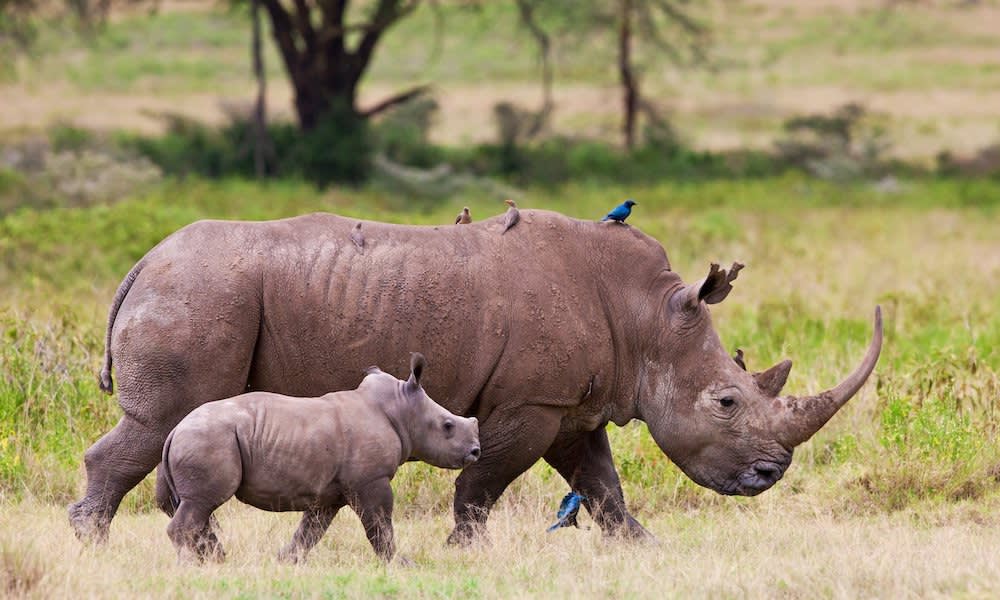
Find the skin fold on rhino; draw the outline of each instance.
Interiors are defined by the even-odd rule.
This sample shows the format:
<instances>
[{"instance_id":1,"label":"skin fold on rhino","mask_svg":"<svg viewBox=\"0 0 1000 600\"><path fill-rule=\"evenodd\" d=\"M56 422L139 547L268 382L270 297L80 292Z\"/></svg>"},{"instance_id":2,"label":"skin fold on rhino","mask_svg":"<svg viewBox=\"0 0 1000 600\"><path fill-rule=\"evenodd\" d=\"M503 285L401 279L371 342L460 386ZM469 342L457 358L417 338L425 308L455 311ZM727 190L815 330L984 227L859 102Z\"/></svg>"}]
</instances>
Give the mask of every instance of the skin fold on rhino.
<instances>
[{"instance_id":1,"label":"skin fold on rhino","mask_svg":"<svg viewBox=\"0 0 1000 600\"><path fill-rule=\"evenodd\" d=\"M144 256L123 281L110 309L106 360L100 386L110 394L112 358L117 374L122 420L86 452L87 493L69 509L71 522L80 538L103 540L122 497L157 465L166 435L186 414L205 402L256 390L306 397L357 386L365 366L420 348L438 370L424 382L427 393L452 413L479 418L482 457L456 479L452 542L465 542L481 534L491 507L513 480L542 458L586 498L585 506L605 533L639 538L649 534L627 511L605 428L640 418L664 453L697 483L724 494L756 495L777 482L790 464L793 448L808 439L861 387L875 366L882 344L881 315L877 309L873 337L863 362L840 385L814 396L780 396L792 363L786 360L761 373L747 373L728 355L713 328L707 306L725 299L742 264L726 270L713 265L705 279L686 285L672 269L661 245L635 228L576 220L550 211L521 210L519 225L504 234L503 216L461 226L406 226L364 221L365 253L358 253L349 235L357 221L323 213L269 222L200 221L175 232ZM386 364L388 371L404 371L405 364Z\"/></svg>"}]
</instances>

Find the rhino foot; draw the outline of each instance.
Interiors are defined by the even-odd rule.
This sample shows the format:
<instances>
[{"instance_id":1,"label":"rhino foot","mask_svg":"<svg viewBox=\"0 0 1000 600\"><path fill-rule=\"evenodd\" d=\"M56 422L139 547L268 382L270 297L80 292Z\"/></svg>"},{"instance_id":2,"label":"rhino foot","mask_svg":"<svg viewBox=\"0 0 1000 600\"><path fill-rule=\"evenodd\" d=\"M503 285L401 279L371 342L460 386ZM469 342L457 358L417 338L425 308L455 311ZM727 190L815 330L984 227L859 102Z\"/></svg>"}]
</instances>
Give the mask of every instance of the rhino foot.
<instances>
[{"instance_id":1,"label":"rhino foot","mask_svg":"<svg viewBox=\"0 0 1000 600\"><path fill-rule=\"evenodd\" d=\"M296 547L290 545L280 549L276 557L279 563L291 565L300 564L304 564L306 561L306 554Z\"/></svg>"},{"instance_id":2,"label":"rhino foot","mask_svg":"<svg viewBox=\"0 0 1000 600\"><path fill-rule=\"evenodd\" d=\"M485 524L477 523L462 522L457 524L447 539L447 544L455 546L468 547L474 545L487 545L490 541Z\"/></svg>"},{"instance_id":3,"label":"rhino foot","mask_svg":"<svg viewBox=\"0 0 1000 600\"><path fill-rule=\"evenodd\" d=\"M416 567L416 563L411 559L403 555L397 554L391 562L397 566L403 568L411 568Z\"/></svg>"},{"instance_id":4,"label":"rhino foot","mask_svg":"<svg viewBox=\"0 0 1000 600\"><path fill-rule=\"evenodd\" d=\"M87 506L85 499L68 506L68 514L70 523L78 540L85 543L97 545L107 543L111 518L107 511L95 510Z\"/></svg>"},{"instance_id":5,"label":"rhino foot","mask_svg":"<svg viewBox=\"0 0 1000 600\"><path fill-rule=\"evenodd\" d=\"M639 523L638 521L629 515L624 523L620 523L617 527L604 528L603 531L605 539L611 539L644 544L659 545L659 540Z\"/></svg>"}]
</instances>

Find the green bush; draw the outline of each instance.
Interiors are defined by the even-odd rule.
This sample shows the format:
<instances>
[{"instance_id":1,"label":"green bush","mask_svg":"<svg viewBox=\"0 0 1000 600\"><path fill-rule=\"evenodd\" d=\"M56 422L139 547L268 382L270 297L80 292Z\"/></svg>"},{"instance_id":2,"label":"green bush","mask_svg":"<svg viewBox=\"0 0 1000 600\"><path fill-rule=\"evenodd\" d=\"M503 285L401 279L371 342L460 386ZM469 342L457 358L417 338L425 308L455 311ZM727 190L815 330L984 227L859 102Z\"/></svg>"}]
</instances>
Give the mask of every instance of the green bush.
<instances>
[{"instance_id":1,"label":"green bush","mask_svg":"<svg viewBox=\"0 0 1000 600\"><path fill-rule=\"evenodd\" d=\"M267 174L274 177L303 179L321 186L334 182L359 183L366 179L370 170L370 159L373 148L366 122L348 109L334 109L314 129L304 132L292 123L273 124L268 127ZM158 137L122 136L119 143L152 161L167 174L183 176L195 174L213 178L238 176L251 177L255 175L253 125L244 118L236 118L219 130L183 117L171 116L166 133Z\"/></svg>"}]
</instances>

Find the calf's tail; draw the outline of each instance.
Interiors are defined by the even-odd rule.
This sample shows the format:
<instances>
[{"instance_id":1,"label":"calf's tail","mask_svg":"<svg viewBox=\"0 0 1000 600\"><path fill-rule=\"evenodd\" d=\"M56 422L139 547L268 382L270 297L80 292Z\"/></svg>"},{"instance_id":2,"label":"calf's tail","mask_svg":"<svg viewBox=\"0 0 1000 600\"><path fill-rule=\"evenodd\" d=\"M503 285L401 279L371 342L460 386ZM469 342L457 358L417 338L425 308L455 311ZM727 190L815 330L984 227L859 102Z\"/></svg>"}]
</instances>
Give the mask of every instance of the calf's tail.
<instances>
[{"instance_id":1,"label":"calf's tail","mask_svg":"<svg viewBox=\"0 0 1000 600\"><path fill-rule=\"evenodd\" d=\"M111 371L112 364L111 347L111 341L114 324L121 305L127 295L135 280L144 265L145 259L136 263L119 286L112 303L109 313L105 342L105 360L99 376L99 383L100 389L109 395L113 393L113 383Z\"/></svg>"},{"instance_id":2,"label":"calf's tail","mask_svg":"<svg viewBox=\"0 0 1000 600\"><path fill-rule=\"evenodd\" d=\"M180 501L170 469L169 452L174 433L172 430L166 439L163 448L160 466L160 476L163 478L168 496L169 503L172 509L171 514L178 508Z\"/></svg>"}]
</instances>

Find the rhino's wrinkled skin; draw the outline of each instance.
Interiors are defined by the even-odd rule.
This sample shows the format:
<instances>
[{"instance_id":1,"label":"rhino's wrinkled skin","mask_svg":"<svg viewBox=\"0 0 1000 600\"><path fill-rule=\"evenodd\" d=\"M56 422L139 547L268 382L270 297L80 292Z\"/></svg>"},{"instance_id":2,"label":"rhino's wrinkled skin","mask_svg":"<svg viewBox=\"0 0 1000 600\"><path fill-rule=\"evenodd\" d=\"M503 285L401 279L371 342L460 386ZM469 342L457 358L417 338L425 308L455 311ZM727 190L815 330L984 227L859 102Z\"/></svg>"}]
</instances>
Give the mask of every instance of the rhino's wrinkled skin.
<instances>
[{"instance_id":1,"label":"rhino's wrinkled skin","mask_svg":"<svg viewBox=\"0 0 1000 600\"><path fill-rule=\"evenodd\" d=\"M503 216L462 226L422 227L365 222L366 252L359 255L349 237L354 221L322 213L272 222L197 222L169 236L136 265L120 287L109 316L108 355L101 387L111 390L110 357L117 369L123 420L86 452L87 495L69 510L79 536L103 538L122 496L157 464L165 435L185 414L207 401L257 389L304 397L355 386L362 367L411 348L422 348L431 364L442 366L426 384L429 394L454 413L479 417L483 458L463 471L456 482L454 542L479 534L492 505L516 477L542 457L586 498L585 505L605 532L642 536L646 532L627 512L604 428L641 418L662 450L697 482L725 494L757 494L774 484L789 466L793 447L810 437L861 387L877 361L882 339L880 316L867 355L856 371L835 388L814 397L779 397L791 365L787 360L762 373L747 373L727 354L712 326L707 305L725 299L740 264L727 271L713 267L705 279L687 286L673 270L661 245L634 227L575 220L549 211L522 210L519 225L503 235Z\"/></svg>"},{"instance_id":2,"label":"rhino's wrinkled skin","mask_svg":"<svg viewBox=\"0 0 1000 600\"><path fill-rule=\"evenodd\" d=\"M333 392L317 398L290 397L266 392L254 392L202 405L187 415L168 436L163 449L157 484L158 503L172 518L167 531L181 557L220 559L225 555L210 525L212 512L234 495L243 502L268 511L305 511L291 543L278 554L282 560L301 561L321 537L340 508L349 504L360 518L374 550L386 561L396 553L392 524L393 495L389 483L399 466L408 460L422 460L438 467L458 469L473 463L480 455L477 419L455 416L430 399L419 384L425 359L414 354L409 381L401 381L373 367L356 390Z\"/></svg>"}]
</instances>

